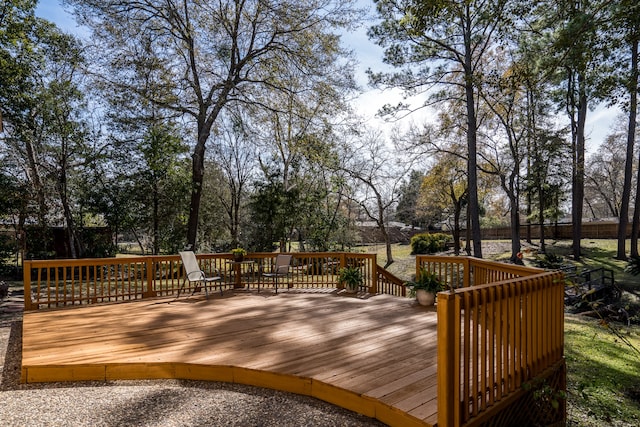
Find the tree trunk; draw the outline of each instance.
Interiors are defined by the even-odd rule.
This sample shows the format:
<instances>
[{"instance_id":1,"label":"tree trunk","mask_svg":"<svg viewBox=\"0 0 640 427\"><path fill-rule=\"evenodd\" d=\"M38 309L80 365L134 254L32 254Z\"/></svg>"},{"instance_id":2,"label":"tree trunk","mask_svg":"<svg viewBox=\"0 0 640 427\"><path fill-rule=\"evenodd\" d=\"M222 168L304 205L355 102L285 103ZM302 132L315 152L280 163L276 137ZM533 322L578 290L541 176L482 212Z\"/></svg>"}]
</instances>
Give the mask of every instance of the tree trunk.
<instances>
[{"instance_id":1,"label":"tree trunk","mask_svg":"<svg viewBox=\"0 0 640 427\"><path fill-rule=\"evenodd\" d=\"M638 244L638 239L640 232L640 197L636 196L635 200L634 209L631 237L630 250L630 255L635 258L639 257ZM640 174L637 174L636 194L640 194ZM639 168L640 166L640 159L639 161Z\"/></svg>"},{"instance_id":2,"label":"tree trunk","mask_svg":"<svg viewBox=\"0 0 640 427\"><path fill-rule=\"evenodd\" d=\"M191 197L189 215L187 234L187 249L196 251L196 247L199 213L204 175L204 161L206 137L199 135L197 144L194 150L192 161L192 174Z\"/></svg>"},{"instance_id":3,"label":"tree trunk","mask_svg":"<svg viewBox=\"0 0 640 427\"><path fill-rule=\"evenodd\" d=\"M511 222L511 246L512 250L511 261L517 264L522 264L522 260L517 256L521 252L520 233L519 211L518 206L517 195L510 193L509 196L511 208L510 218Z\"/></svg>"},{"instance_id":4,"label":"tree trunk","mask_svg":"<svg viewBox=\"0 0 640 427\"><path fill-rule=\"evenodd\" d=\"M631 61L631 69L630 100L629 116L625 165L625 174L619 219L618 232L617 259L626 260L626 240L629 209L633 168L632 162L634 151L637 113L637 90L633 89L638 87L638 40L634 40L632 44Z\"/></svg>"},{"instance_id":5,"label":"tree trunk","mask_svg":"<svg viewBox=\"0 0 640 427\"><path fill-rule=\"evenodd\" d=\"M475 109L475 99L471 71L467 71L467 81L465 85L466 92L467 114L467 121L468 123L467 136L468 159L467 163L469 206L469 213L471 229L471 238L473 241L473 257L482 258L481 232L480 226L479 207L477 184L478 186L477 173L477 123ZM468 59L470 65L471 60L471 52L468 52Z\"/></svg>"},{"instance_id":6,"label":"tree trunk","mask_svg":"<svg viewBox=\"0 0 640 427\"><path fill-rule=\"evenodd\" d=\"M386 247L386 254L387 260L384 266L385 269L389 267L394 261L392 251L392 246L390 240L390 238L385 226L381 222L380 229L383 235Z\"/></svg>"},{"instance_id":7,"label":"tree trunk","mask_svg":"<svg viewBox=\"0 0 640 427\"><path fill-rule=\"evenodd\" d=\"M63 208L63 216L65 220L67 231L67 236L70 254L70 258L77 259L78 257L77 248L81 245L77 245L77 238L75 222L71 210L68 199L67 190L67 174L66 176L67 165L66 161L62 159L59 173L57 176L56 188L57 188L59 198Z\"/></svg>"},{"instance_id":8,"label":"tree trunk","mask_svg":"<svg viewBox=\"0 0 640 427\"><path fill-rule=\"evenodd\" d=\"M62 201L63 208L63 212L67 228L67 234L68 242L70 253L70 257L74 259L78 258L78 250L76 229L74 220L67 200L64 197Z\"/></svg>"},{"instance_id":9,"label":"tree trunk","mask_svg":"<svg viewBox=\"0 0 640 427\"><path fill-rule=\"evenodd\" d=\"M157 180L154 180L153 187L153 216L152 220L153 234L153 246L152 255L158 255L159 253L159 192L157 184Z\"/></svg>"},{"instance_id":10,"label":"tree trunk","mask_svg":"<svg viewBox=\"0 0 640 427\"><path fill-rule=\"evenodd\" d=\"M46 226L46 214L47 210L44 189L40 172L39 162L36 157L36 149L31 138L27 137L24 140L28 167L27 170L28 178L32 188L36 195L38 210L37 216L38 218L38 225L44 229Z\"/></svg>"},{"instance_id":11,"label":"tree trunk","mask_svg":"<svg viewBox=\"0 0 640 427\"><path fill-rule=\"evenodd\" d=\"M191 196L187 234L187 249L195 251L197 248L197 236L199 217L199 212L203 186L205 163L205 157L206 143L209 138L212 126L221 110L226 103L226 99L230 89L227 89L218 99L217 103L209 115L206 117L206 105L201 105L201 109L198 121L198 130L197 143L194 149L192 160L192 175Z\"/></svg>"},{"instance_id":12,"label":"tree trunk","mask_svg":"<svg viewBox=\"0 0 640 427\"><path fill-rule=\"evenodd\" d=\"M531 192L527 190L527 197L526 204L527 202L526 213L526 242L530 244L532 243L531 218L530 220L532 213L532 199Z\"/></svg>"},{"instance_id":13,"label":"tree trunk","mask_svg":"<svg viewBox=\"0 0 640 427\"><path fill-rule=\"evenodd\" d=\"M466 238L465 247L465 251L468 257L469 256L471 255L471 226L469 212L469 205L467 202L466 228L465 237Z\"/></svg>"},{"instance_id":14,"label":"tree trunk","mask_svg":"<svg viewBox=\"0 0 640 427\"><path fill-rule=\"evenodd\" d=\"M537 191L539 199L539 211L538 215L539 227L540 252L544 254L546 251L545 235L544 224L545 221L544 210L546 206L544 202L543 186L540 178L539 177L536 179L537 183Z\"/></svg>"},{"instance_id":15,"label":"tree trunk","mask_svg":"<svg viewBox=\"0 0 640 427\"><path fill-rule=\"evenodd\" d=\"M572 194L572 220L573 254L575 261L581 258L581 245L584 191L584 174L585 152L585 127L587 111L587 98L584 77L582 74L578 74L578 86L579 96L577 125L575 131L575 141L574 164Z\"/></svg>"},{"instance_id":16,"label":"tree trunk","mask_svg":"<svg viewBox=\"0 0 640 427\"><path fill-rule=\"evenodd\" d=\"M453 234L454 246L454 253L456 256L460 255L460 249L461 251L460 242L461 233L460 226L460 219L462 207L462 202L459 200L454 203L454 226L452 234Z\"/></svg>"}]
</instances>

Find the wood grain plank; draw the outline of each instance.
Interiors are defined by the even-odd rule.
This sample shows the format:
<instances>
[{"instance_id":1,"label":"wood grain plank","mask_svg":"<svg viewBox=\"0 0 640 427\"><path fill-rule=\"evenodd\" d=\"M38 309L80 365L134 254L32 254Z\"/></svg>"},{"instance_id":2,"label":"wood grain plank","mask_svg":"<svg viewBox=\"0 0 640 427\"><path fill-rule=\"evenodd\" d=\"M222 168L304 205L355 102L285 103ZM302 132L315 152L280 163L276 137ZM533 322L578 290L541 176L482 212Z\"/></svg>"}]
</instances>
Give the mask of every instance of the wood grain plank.
<instances>
[{"instance_id":1,"label":"wood grain plank","mask_svg":"<svg viewBox=\"0 0 640 427\"><path fill-rule=\"evenodd\" d=\"M23 324L23 379L29 382L94 379L178 378L236 382L315 396L331 403L375 417L391 425L431 425L435 419L434 403L436 399L436 312L432 309L424 309L408 299L386 296L367 298L344 297L329 293L239 293L225 292L225 296L206 299L195 296L179 300L162 298L114 304L76 307L60 310L25 312Z\"/></svg>"}]
</instances>

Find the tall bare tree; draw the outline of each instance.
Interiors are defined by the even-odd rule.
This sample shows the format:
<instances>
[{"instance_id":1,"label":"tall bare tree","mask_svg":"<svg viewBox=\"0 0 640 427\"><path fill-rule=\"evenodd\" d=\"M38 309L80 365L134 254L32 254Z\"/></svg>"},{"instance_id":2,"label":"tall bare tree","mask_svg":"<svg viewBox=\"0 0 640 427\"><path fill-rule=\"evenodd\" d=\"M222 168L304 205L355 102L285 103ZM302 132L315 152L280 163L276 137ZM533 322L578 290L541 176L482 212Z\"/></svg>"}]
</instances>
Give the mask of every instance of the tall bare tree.
<instances>
[{"instance_id":1,"label":"tall bare tree","mask_svg":"<svg viewBox=\"0 0 640 427\"><path fill-rule=\"evenodd\" d=\"M595 218L617 217L621 215L625 169L625 162L627 145L625 130L615 131L608 135L598 151L592 154L587 160L585 175L585 201L591 214ZM630 157L633 159L633 152Z\"/></svg>"},{"instance_id":2,"label":"tall bare tree","mask_svg":"<svg viewBox=\"0 0 640 427\"><path fill-rule=\"evenodd\" d=\"M242 207L246 200L247 186L250 180L255 177L254 169L257 169L257 160L256 147L250 143L252 136L247 128L246 117L240 112L235 111L225 116L225 120L221 124L216 139L220 141L212 151L211 161L218 163L226 179L227 188L223 191L218 188L217 199L223 208L226 215L226 224L229 230L231 239L231 245L235 247L240 245L240 231Z\"/></svg>"},{"instance_id":3,"label":"tall bare tree","mask_svg":"<svg viewBox=\"0 0 640 427\"><path fill-rule=\"evenodd\" d=\"M294 67L307 76L307 84L313 84L329 75L347 74L342 59L345 53L339 46L339 37L332 31L351 25L356 16L352 1L314 0L295 1L291 0L202 1L188 0L68 0L80 22L93 30L92 42L95 48L94 72L101 75L105 83L130 97L140 97L182 115L194 125L195 143L192 154L192 178L190 210L187 237L187 245L195 249L204 171L206 146L215 123L224 107L231 101L249 104L261 102L253 96L257 87L267 87L271 90L287 92L289 88L280 79L280 70ZM161 78L151 80L157 87L151 88L138 85L132 75L152 72ZM267 108L277 109L278 105L262 105Z\"/></svg>"},{"instance_id":4,"label":"tall bare tree","mask_svg":"<svg viewBox=\"0 0 640 427\"><path fill-rule=\"evenodd\" d=\"M370 80L376 85L399 87L410 93L431 90L434 86L455 87L453 91L438 92L429 100L436 102L462 94L461 100L466 108L467 165L469 210L474 256L482 257L479 202L478 197L477 142L478 121L476 107L478 100L478 86L482 83L483 59L500 39L504 29L514 26L508 8L511 3L506 0L488 2L479 0L459 1L377 0L376 4L382 23L370 29L369 36L385 49L385 62L403 70L397 73L371 73ZM397 111L406 107L401 105L395 108L391 107L388 111Z\"/></svg>"},{"instance_id":5,"label":"tall bare tree","mask_svg":"<svg viewBox=\"0 0 640 427\"><path fill-rule=\"evenodd\" d=\"M404 173L394 168L394 154L388 150L387 143L380 132L371 130L362 134L357 141L345 148L344 155L343 171L355 181L354 188L357 188L351 196L353 201L357 203L367 218L375 222L385 241L387 259L385 264L385 268L394 262L388 228L388 223L398 200L400 194L399 190L403 183L406 172Z\"/></svg>"}]
</instances>

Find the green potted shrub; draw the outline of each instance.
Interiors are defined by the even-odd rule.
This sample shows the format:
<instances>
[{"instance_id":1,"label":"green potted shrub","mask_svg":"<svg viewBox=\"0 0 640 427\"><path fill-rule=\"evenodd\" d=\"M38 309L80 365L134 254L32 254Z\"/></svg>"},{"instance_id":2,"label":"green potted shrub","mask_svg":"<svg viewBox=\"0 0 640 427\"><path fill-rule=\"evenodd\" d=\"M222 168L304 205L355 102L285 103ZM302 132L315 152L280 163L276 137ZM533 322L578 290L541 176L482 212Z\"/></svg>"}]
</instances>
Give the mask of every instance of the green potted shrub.
<instances>
[{"instance_id":1,"label":"green potted shrub","mask_svg":"<svg viewBox=\"0 0 640 427\"><path fill-rule=\"evenodd\" d=\"M234 257L234 260L237 262L242 262L244 258L244 256L248 253L243 248L237 247L239 248L232 249L231 252Z\"/></svg>"},{"instance_id":2,"label":"green potted shrub","mask_svg":"<svg viewBox=\"0 0 640 427\"><path fill-rule=\"evenodd\" d=\"M421 305L429 306L435 304L435 295L439 292L445 289L444 284L436 274L431 272L426 268L422 267L419 271L414 280L406 283L406 285L410 290L410 296L416 298Z\"/></svg>"},{"instance_id":3,"label":"green potted shrub","mask_svg":"<svg viewBox=\"0 0 640 427\"><path fill-rule=\"evenodd\" d=\"M364 279L362 273L360 269L356 267L351 266L341 268L338 272L338 279L340 284L344 286L347 291L352 292L356 292L360 286L364 283Z\"/></svg>"}]
</instances>

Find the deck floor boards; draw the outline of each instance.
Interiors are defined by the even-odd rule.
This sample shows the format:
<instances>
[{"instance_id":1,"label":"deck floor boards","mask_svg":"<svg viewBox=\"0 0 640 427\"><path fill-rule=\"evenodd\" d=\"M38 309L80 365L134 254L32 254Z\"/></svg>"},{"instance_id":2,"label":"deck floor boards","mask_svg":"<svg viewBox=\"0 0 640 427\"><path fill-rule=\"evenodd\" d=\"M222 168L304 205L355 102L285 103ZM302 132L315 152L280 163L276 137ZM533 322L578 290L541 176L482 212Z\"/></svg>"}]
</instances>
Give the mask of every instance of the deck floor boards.
<instances>
[{"instance_id":1,"label":"deck floor boards","mask_svg":"<svg viewBox=\"0 0 640 427\"><path fill-rule=\"evenodd\" d=\"M437 418L436 379L436 310L419 306L413 300L382 295L365 298L358 298L323 292L311 293L285 292L276 295L268 291L258 294L225 292L225 296L211 295L208 300L198 295L173 299L158 299L25 313L23 325L23 380L33 382L86 379L83 375L94 377L104 370L106 378L130 378L179 377L188 371L191 379L230 380L309 394L395 425L432 425Z\"/></svg>"}]
</instances>

